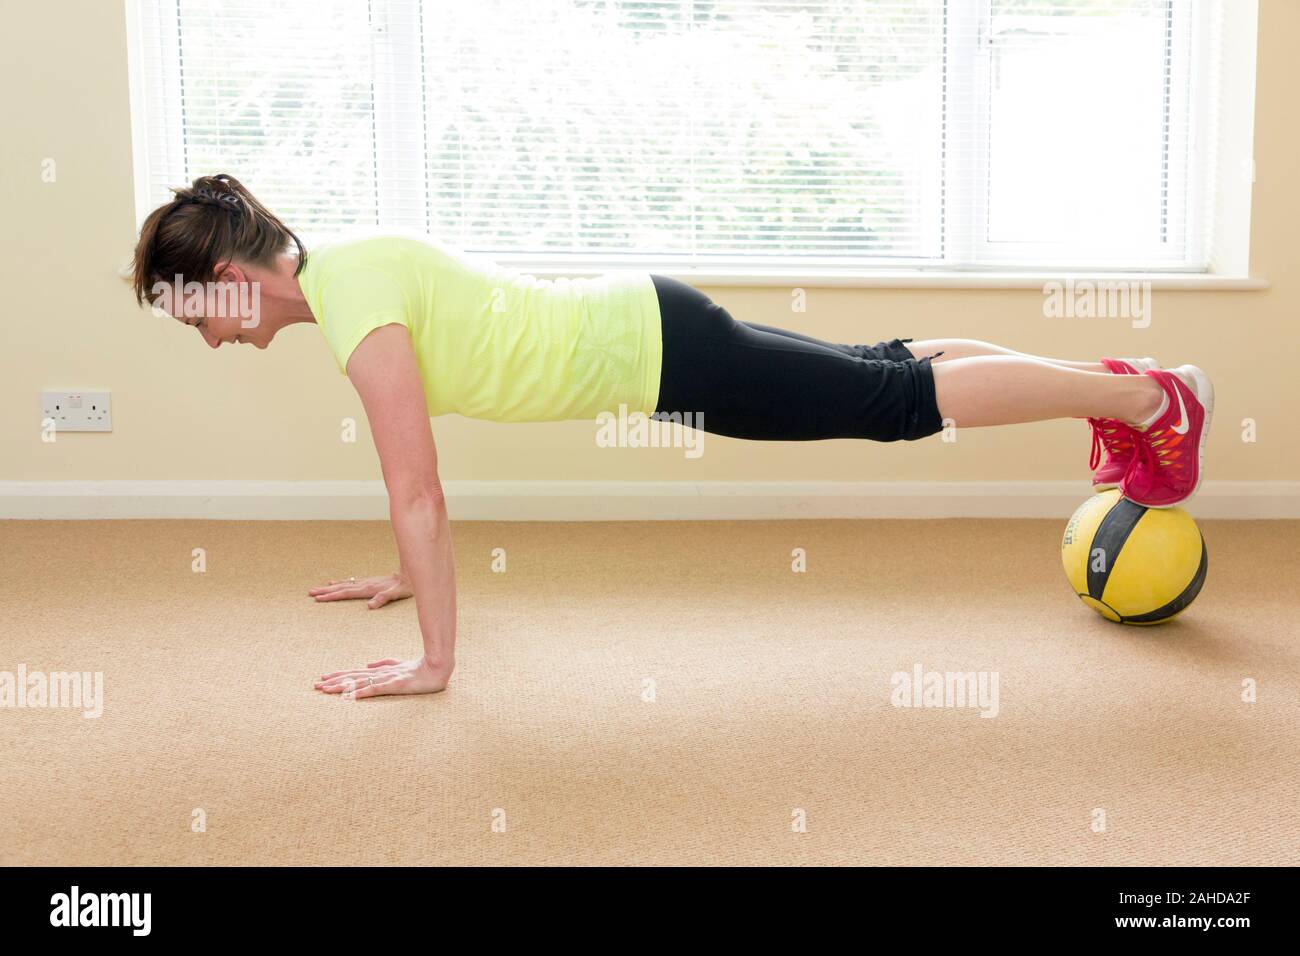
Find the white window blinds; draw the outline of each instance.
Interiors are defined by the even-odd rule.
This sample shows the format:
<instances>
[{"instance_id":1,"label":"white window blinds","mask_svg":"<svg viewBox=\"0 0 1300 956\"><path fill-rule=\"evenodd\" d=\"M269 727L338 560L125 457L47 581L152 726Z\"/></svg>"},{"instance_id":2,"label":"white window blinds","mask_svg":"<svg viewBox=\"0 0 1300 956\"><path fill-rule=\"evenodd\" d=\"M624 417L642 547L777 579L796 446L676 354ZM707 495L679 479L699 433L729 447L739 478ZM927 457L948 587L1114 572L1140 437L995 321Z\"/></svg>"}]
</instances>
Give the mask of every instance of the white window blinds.
<instances>
[{"instance_id":1,"label":"white window blinds","mask_svg":"<svg viewBox=\"0 0 1300 956\"><path fill-rule=\"evenodd\" d=\"M168 199L167 187L215 171L235 174L311 243L358 226L413 229L503 260L591 269L606 264L797 270L802 267L982 269L1069 268L1203 270L1206 258L1215 127L1217 0L436 0L131 0L139 202L145 210Z\"/></svg>"}]
</instances>

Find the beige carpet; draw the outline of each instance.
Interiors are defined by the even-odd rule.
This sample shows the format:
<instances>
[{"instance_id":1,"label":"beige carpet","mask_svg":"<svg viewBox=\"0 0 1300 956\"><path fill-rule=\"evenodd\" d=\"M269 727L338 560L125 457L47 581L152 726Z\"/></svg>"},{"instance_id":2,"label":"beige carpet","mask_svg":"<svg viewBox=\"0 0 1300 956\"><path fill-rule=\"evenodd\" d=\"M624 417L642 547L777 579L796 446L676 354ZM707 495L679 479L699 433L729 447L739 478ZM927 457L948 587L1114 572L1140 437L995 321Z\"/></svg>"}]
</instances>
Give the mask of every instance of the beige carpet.
<instances>
[{"instance_id":1,"label":"beige carpet","mask_svg":"<svg viewBox=\"0 0 1300 956\"><path fill-rule=\"evenodd\" d=\"M1199 602L1175 623L1150 630L1109 625L1068 591L1056 554L1063 520L541 524L459 523L454 528L461 588L459 667L445 695L349 702L312 691L317 673L420 650L413 601L372 612L357 604L315 604L304 592L325 578L392 570L394 550L386 523L0 522L0 669L103 671L103 716L90 720L69 709L0 709L0 864L1300 864L1300 678L1297 522L1205 522L1211 570ZM997 672L1000 713L891 707L891 674L924 669ZM807 574L790 572L792 548L807 550ZM491 549L506 549L507 572L490 572ZM191 572L192 548L206 549L207 573ZM1258 702L1241 702L1245 678L1258 682ZM203 810L206 832L191 832L194 810Z\"/></svg>"}]
</instances>

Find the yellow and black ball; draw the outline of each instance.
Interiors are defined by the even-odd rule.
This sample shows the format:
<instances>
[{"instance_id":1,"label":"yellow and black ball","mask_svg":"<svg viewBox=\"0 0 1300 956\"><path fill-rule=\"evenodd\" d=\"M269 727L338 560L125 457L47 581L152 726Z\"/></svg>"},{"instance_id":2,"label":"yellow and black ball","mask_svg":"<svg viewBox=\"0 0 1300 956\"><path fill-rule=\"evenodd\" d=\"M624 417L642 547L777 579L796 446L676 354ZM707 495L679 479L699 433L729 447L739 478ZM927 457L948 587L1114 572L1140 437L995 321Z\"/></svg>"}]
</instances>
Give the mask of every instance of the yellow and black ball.
<instances>
[{"instance_id":1,"label":"yellow and black ball","mask_svg":"<svg viewBox=\"0 0 1300 956\"><path fill-rule=\"evenodd\" d=\"M1202 588L1207 572L1207 552L1200 530L1189 514L1180 508L1157 509L1144 507L1121 496L1117 488L1091 497L1077 508L1066 527L1061 546L1062 560L1069 582L1080 599L1110 621L1146 626L1167 621L1188 607Z\"/></svg>"}]
</instances>

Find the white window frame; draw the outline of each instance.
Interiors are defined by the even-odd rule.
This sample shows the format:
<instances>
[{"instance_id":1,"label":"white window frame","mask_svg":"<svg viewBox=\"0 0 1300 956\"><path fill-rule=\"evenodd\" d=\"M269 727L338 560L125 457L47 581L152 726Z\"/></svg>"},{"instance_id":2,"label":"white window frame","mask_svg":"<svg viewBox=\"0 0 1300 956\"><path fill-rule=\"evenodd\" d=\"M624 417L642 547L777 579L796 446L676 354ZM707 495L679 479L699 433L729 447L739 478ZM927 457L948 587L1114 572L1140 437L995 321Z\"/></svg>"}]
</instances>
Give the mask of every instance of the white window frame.
<instances>
[{"instance_id":1,"label":"white window frame","mask_svg":"<svg viewBox=\"0 0 1300 956\"><path fill-rule=\"evenodd\" d=\"M1165 263L1153 258L1144 266L1127 266L1116 260L1077 261L1075 270L1089 272L1107 271L1194 274L1207 270L1200 241L1198 209L1203 201L1204 150L1194 147L1194 134L1189 130L1187 139L1173 144L1188 156L1188 164L1170 163L1168 173L1171 183L1170 194L1185 197L1187 219L1180 259L1198 263L1190 268L1180 262ZM1171 88L1179 82L1188 83L1209 65L1201 59L1208 50L1207 38L1212 35L1214 0L1201 0L1195 7L1170 6L1175 19L1175 35L1189 35L1191 49L1174 46L1178 55L1173 65ZM996 262L1026 257L1037 247L1032 243L991 240L988 236L990 197L987 188L974 188L969 198L974 220L973 228L965 231L973 243L966 256L973 271L997 271ZM979 111L972 141L965 144L973 159L966 183L987 185L989 172L991 101L986 97L977 97L969 108ZM972 64L973 76L966 82L954 85L981 91L991 90L991 52L997 39L989 34L991 0L971 0L980 7L976 24L980 34ZM1197 110L1196 90L1189 88L1188 101L1193 107L1189 125L1205 121L1204 110ZM1056 275L1060 267L1046 266L1028 269ZM1035 17L1022 17L1025 26L1035 22Z\"/></svg>"},{"instance_id":2,"label":"white window frame","mask_svg":"<svg viewBox=\"0 0 1300 956\"><path fill-rule=\"evenodd\" d=\"M676 255L548 255L487 251L500 264L538 275L584 275L619 269L640 269L716 286L819 286L861 288L1042 288L1045 281L1073 278L1151 281L1153 287L1172 289L1254 290L1268 288L1268 281L1248 276L1248 258L1258 0L1229 0L1230 13L1222 0L1195 0L1192 51L1174 68L1193 84L1189 161L1187 258L1206 260L1200 271L1177 266L1131 269L1102 262L1078 263L1069 268L1028 266L1008 269L985 265L995 247L1002 254L1010 244L986 241L988 194L970 185L987 181L989 100L974 91L988 89L990 0L959 0L950 6L951 37L976 39L949 56L950 70L970 72L969 81L950 84L954 98L944 107L978 116L974 149L948 150L944 171L942 256L931 258L896 258L887 266L844 266L842 260L807 258L796 267L747 265L744 257L732 257L704 266L693 265ZM380 220L387 226L427 232L431 218L423 104L403 101L385 80L404 71L422 70L419 14L415 7L397 0L357 0L370 3L371 41L382 69L376 70L375 110L387 112L384 141L377 143ZM158 11L160 23L179 26L178 0L126 0L137 221L141 223L152 207L149 193L151 145L179 184L184 172L184 149L178 124L155 124L146 113L140 6L147 3ZM1221 117L1219 135L1213 142L1207 137L1208 106L1217 98ZM1218 88L1205 89L1206 65L1219 56ZM178 90L165 90L165 110L180 110ZM976 168L959 169L954 165L961 154L969 155ZM178 64L180 52L166 51Z\"/></svg>"}]
</instances>

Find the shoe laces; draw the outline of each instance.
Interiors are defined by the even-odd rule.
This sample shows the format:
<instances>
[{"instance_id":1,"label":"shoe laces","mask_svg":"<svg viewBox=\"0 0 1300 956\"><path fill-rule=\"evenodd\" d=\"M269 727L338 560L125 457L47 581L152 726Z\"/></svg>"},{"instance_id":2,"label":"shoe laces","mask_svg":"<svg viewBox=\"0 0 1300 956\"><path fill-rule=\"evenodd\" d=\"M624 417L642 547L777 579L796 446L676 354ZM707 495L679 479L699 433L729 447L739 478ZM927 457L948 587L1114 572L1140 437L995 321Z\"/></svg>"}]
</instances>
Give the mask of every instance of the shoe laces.
<instances>
[{"instance_id":1,"label":"shoe laces","mask_svg":"<svg viewBox=\"0 0 1300 956\"><path fill-rule=\"evenodd\" d=\"M1089 470L1096 471L1100 465L1103 446L1107 453L1112 455L1133 445L1132 428L1115 419L1104 419L1088 418L1091 429L1092 441L1089 463Z\"/></svg>"},{"instance_id":2,"label":"shoe laces","mask_svg":"<svg viewBox=\"0 0 1300 956\"><path fill-rule=\"evenodd\" d=\"M1152 445L1148 434L1138 434L1134 443L1135 447L1135 453L1129 464L1125 477L1127 483L1132 485L1134 476L1140 474L1145 476L1145 488L1149 489L1155 482L1157 465L1161 463L1156 451Z\"/></svg>"}]
</instances>

